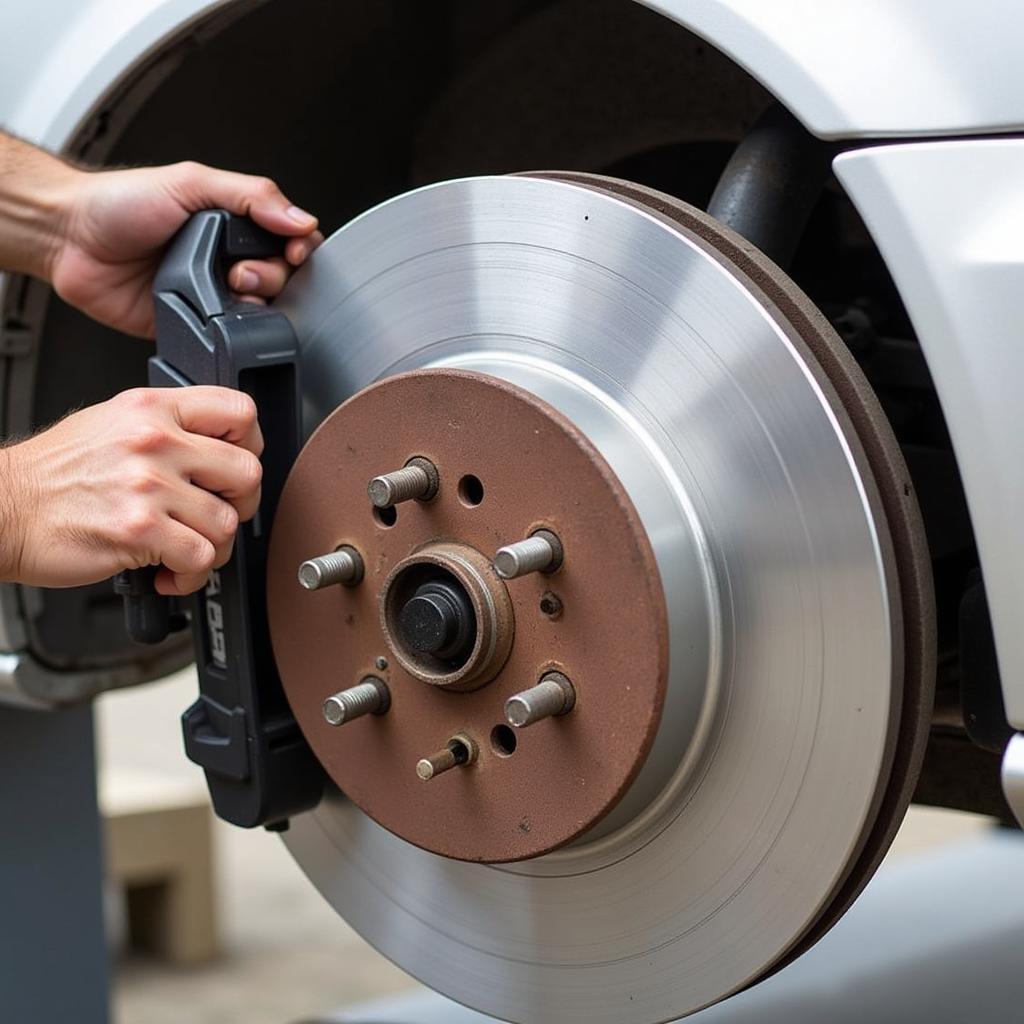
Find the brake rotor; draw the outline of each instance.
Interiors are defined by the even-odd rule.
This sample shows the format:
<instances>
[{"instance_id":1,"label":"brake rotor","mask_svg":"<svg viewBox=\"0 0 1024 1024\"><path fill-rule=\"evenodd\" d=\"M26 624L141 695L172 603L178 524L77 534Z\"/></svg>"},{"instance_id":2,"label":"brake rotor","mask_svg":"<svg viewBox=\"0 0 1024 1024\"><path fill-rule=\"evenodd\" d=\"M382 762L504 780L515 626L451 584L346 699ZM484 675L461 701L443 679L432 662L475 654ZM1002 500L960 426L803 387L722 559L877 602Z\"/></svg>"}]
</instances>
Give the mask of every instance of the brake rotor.
<instances>
[{"instance_id":1,"label":"brake rotor","mask_svg":"<svg viewBox=\"0 0 1024 1024\"><path fill-rule=\"evenodd\" d=\"M284 839L304 871L343 917L392 960L437 990L494 1017L532 1024L653 1024L682 1016L750 984L820 933L853 896L873 868L910 796L928 704L930 607L914 502L883 418L876 416L855 368L837 355L842 345L789 280L772 268L763 273L735 237L684 204L608 180L507 177L447 182L389 201L337 232L290 283L281 301L302 342L307 424L311 429L367 385L404 373L467 371L507 382L518 396L577 427L627 495L650 545L665 606L669 654L657 731L634 769L582 831L563 830L560 849L511 864L468 863L463 845L440 854L364 795L354 804L334 792L313 812L295 819ZM303 523L299 499L291 517L275 524L269 580L273 640L293 708L315 750L326 742L296 681L305 666L297 619L281 613L296 596L294 574ZM339 433L337 474L317 483L309 543L336 545L369 522L350 510L322 529L323 506L366 485L348 476ZM444 442L445 417L408 416L399 404L377 428L385 450L393 433L424 447ZM468 775L435 798L463 813ZM349 665L331 681L317 668L314 695L351 682ZM495 463L486 474L516 507L521 498ZM468 694L444 693L446 701L485 699L494 682ZM491 823L495 802L477 801L472 812ZM593 665L579 685L607 682ZM359 772L350 765L334 775L344 785ZM420 532L405 539L414 550L431 539ZM389 677L396 703L410 690ZM535 473L544 474L544 451L532 454ZM475 443L472 458L486 459L488 445ZM557 513L574 528L571 502ZM514 798L528 807L532 792L525 787ZM411 553L397 547L380 566ZM375 722L346 725L370 735ZM504 422L492 420L497 446Z\"/></svg>"}]
</instances>

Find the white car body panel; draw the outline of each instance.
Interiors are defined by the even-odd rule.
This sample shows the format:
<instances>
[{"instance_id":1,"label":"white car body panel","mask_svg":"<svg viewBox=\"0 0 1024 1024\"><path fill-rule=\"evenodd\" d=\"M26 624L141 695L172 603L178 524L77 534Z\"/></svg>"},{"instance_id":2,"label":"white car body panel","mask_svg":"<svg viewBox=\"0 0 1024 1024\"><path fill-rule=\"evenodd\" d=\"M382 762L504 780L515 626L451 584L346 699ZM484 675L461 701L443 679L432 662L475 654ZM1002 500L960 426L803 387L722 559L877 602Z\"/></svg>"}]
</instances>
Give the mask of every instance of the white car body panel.
<instances>
[{"instance_id":1,"label":"white car body panel","mask_svg":"<svg viewBox=\"0 0 1024 1024\"><path fill-rule=\"evenodd\" d=\"M979 548L995 636L1008 718L1016 728L1024 728L1024 532L1024 427L1021 414L1021 387L1024 380L1024 138L941 142L868 148L844 154L835 161L835 171L864 218L883 255L911 317L934 380L956 452Z\"/></svg>"},{"instance_id":2,"label":"white car body panel","mask_svg":"<svg viewBox=\"0 0 1024 1024\"><path fill-rule=\"evenodd\" d=\"M177 35L202 15L230 4L231 0L49 0L45 2L9 4L0 13L0 38L18 41L16 46L5 45L0 64L0 125L9 130L55 150L63 150L94 107L128 71L146 62L169 38Z\"/></svg>"},{"instance_id":3,"label":"white car body panel","mask_svg":"<svg viewBox=\"0 0 1024 1024\"><path fill-rule=\"evenodd\" d=\"M1024 81L1020 69L1020 41L1024 36L1024 6L1014 0L985 0L979 4L957 0L650 0L647 5L677 20L725 52L775 94L815 134L825 138L939 135L1019 130L1024 126Z\"/></svg>"}]
</instances>

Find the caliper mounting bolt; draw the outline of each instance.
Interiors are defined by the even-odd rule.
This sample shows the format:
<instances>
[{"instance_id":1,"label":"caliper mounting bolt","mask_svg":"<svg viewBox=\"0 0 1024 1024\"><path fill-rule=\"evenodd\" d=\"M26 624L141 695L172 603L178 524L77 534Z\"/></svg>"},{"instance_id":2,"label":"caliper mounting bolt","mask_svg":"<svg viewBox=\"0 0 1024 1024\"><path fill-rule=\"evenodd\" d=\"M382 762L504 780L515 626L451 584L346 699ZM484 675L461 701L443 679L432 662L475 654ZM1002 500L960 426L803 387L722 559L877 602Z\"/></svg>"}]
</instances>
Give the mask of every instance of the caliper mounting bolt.
<instances>
[{"instance_id":1,"label":"caliper mounting bolt","mask_svg":"<svg viewBox=\"0 0 1024 1024\"><path fill-rule=\"evenodd\" d=\"M429 781L439 775L458 767L468 765L474 762L477 756L477 747L474 741L465 734L460 733L450 739L444 748L422 759L417 763L416 770L418 777L424 781Z\"/></svg>"},{"instance_id":2,"label":"caliper mounting bolt","mask_svg":"<svg viewBox=\"0 0 1024 1024\"><path fill-rule=\"evenodd\" d=\"M364 565L362 557L356 549L348 545L343 545L333 552L312 558L302 563L298 570L298 581L305 589L313 591L337 584L349 587L355 586L362 581L364 574Z\"/></svg>"},{"instance_id":3,"label":"caliper mounting bolt","mask_svg":"<svg viewBox=\"0 0 1024 1024\"><path fill-rule=\"evenodd\" d=\"M504 711L507 722L517 729L525 728L547 718L566 715L574 708L576 701L575 690L570 680L561 672L550 672L545 674L535 686L512 697L506 702Z\"/></svg>"},{"instance_id":4,"label":"caliper mounting bolt","mask_svg":"<svg viewBox=\"0 0 1024 1024\"><path fill-rule=\"evenodd\" d=\"M498 575L505 580L510 580L535 572L552 573L561 566L563 559L563 547L558 537L551 530L539 529L527 538L500 548L493 558L493 566Z\"/></svg>"},{"instance_id":5,"label":"caliper mounting bolt","mask_svg":"<svg viewBox=\"0 0 1024 1024\"><path fill-rule=\"evenodd\" d=\"M391 703L390 692L384 681L374 676L368 676L358 684L328 697L324 702L322 708L324 718L331 726L340 726L368 714L381 715L388 711Z\"/></svg>"},{"instance_id":6,"label":"caliper mounting bolt","mask_svg":"<svg viewBox=\"0 0 1024 1024\"><path fill-rule=\"evenodd\" d=\"M368 485L368 495L371 502L377 509L385 509L409 500L429 501L436 495L439 485L439 475L433 463L423 457L414 457L408 461L403 468L373 478Z\"/></svg>"}]
</instances>

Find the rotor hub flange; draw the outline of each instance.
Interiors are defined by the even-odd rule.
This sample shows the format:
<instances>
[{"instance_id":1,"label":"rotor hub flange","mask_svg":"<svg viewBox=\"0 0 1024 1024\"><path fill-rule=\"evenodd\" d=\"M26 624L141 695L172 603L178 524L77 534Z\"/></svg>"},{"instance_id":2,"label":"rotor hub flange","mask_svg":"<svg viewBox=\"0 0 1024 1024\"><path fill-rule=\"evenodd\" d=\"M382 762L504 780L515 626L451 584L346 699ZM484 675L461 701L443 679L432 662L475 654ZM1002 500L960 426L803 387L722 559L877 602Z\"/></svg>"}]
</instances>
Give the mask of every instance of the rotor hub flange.
<instances>
[{"instance_id":1,"label":"rotor hub flange","mask_svg":"<svg viewBox=\"0 0 1024 1024\"><path fill-rule=\"evenodd\" d=\"M619 479L593 444L566 417L522 387L475 372L429 369L389 378L358 393L325 420L297 459L276 512L268 580L272 641L287 696L306 737L336 785L379 824L421 847L454 859L499 862L535 857L571 841L592 827L618 803L644 764L661 722L668 676L668 617L657 561L640 516ZM380 510L367 498L367 481L415 456L437 468L437 493ZM571 681L576 696L569 712L513 730L505 719L505 703L554 672ZM496 551L542 530L559 538L563 560L556 570L503 580L491 563ZM366 569L360 584L307 591L297 582L296 569L311 557L344 546L358 551ZM320 711L327 697L370 676L383 680L391 693L389 710L332 727ZM561 614L547 613L554 594Z\"/></svg>"}]
</instances>

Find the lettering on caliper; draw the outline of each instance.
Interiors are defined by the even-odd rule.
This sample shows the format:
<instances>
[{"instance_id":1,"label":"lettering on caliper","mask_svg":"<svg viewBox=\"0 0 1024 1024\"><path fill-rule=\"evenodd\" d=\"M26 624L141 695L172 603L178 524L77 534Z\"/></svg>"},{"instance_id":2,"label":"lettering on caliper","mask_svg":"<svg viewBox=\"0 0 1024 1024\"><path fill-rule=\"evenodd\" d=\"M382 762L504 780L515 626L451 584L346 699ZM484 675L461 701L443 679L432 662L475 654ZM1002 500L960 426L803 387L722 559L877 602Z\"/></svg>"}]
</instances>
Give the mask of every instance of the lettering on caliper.
<instances>
[{"instance_id":1,"label":"lettering on caliper","mask_svg":"<svg viewBox=\"0 0 1024 1024\"><path fill-rule=\"evenodd\" d=\"M223 606L220 599L220 595L222 591L220 573L216 570L211 573L208 584L205 590L205 604L210 654L213 662L220 668L226 668L226 648Z\"/></svg>"}]
</instances>

